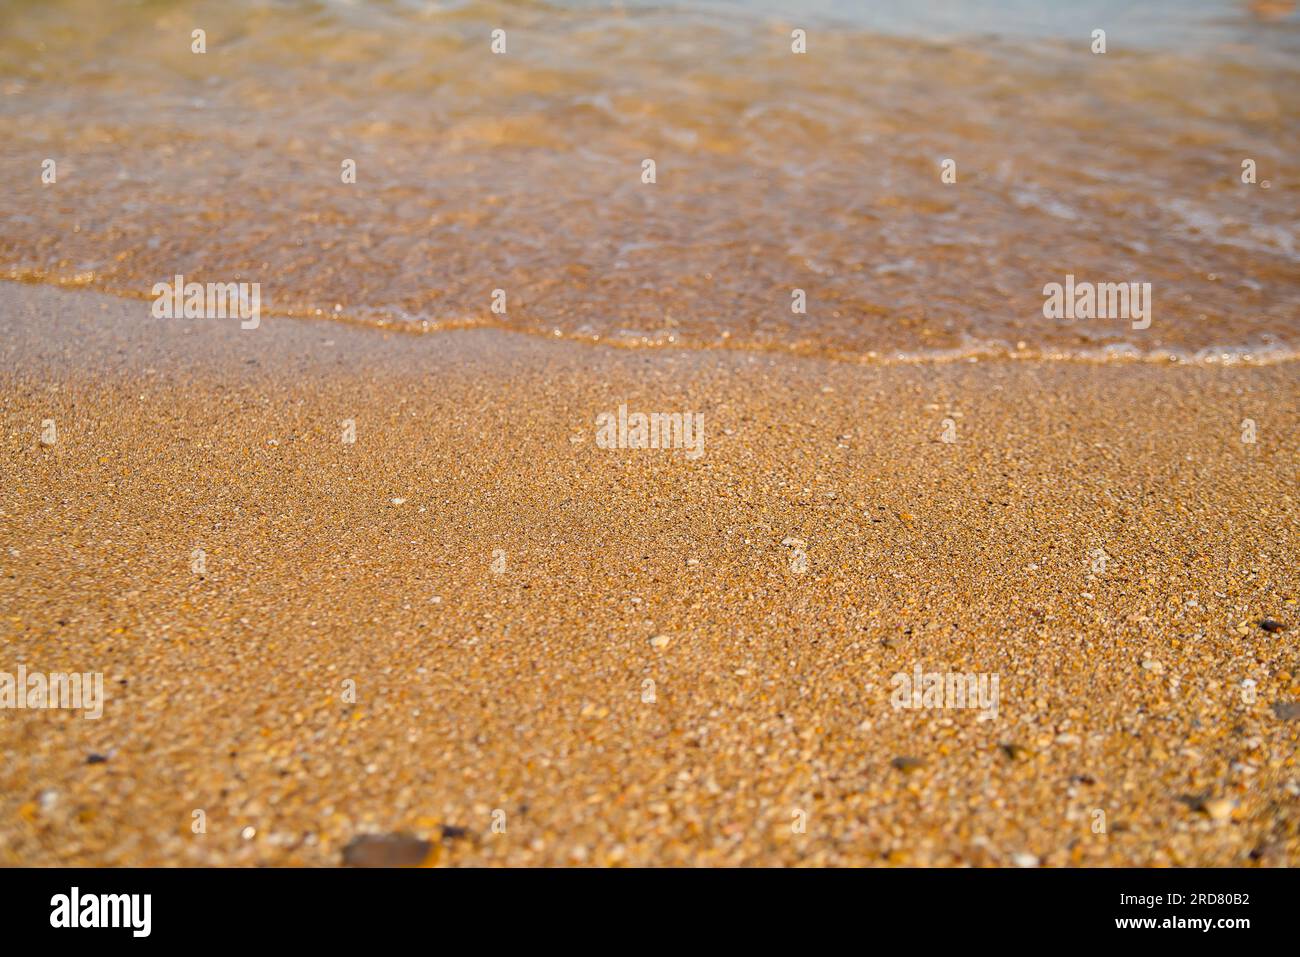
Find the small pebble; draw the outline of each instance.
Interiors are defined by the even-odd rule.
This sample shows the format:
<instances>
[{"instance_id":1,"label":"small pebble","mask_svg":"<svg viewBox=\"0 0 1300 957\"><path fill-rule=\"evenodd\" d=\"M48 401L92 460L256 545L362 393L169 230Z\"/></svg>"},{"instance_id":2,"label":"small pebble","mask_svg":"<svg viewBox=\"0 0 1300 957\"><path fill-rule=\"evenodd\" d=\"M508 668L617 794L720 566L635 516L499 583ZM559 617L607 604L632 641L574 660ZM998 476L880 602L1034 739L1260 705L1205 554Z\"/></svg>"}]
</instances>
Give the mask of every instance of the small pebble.
<instances>
[{"instance_id":1,"label":"small pebble","mask_svg":"<svg viewBox=\"0 0 1300 957\"><path fill-rule=\"evenodd\" d=\"M1233 803L1227 799L1219 798L1204 801L1197 810L1215 820L1224 820L1230 817L1234 808Z\"/></svg>"},{"instance_id":2,"label":"small pebble","mask_svg":"<svg viewBox=\"0 0 1300 957\"><path fill-rule=\"evenodd\" d=\"M1287 721L1300 719L1300 702L1275 702L1272 706L1277 719Z\"/></svg>"},{"instance_id":3,"label":"small pebble","mask_svg":"<svg viewBox=\"0 0 1300 957\"><path fill-rule=\"evenodd\" d=\"M345 866L381 868L386 867L413 867L426 863L435 847L432 843L407 834L387 834L383 835L367 834L353 839L343 850L343 862Z\"/></svg>"}]
</instances>

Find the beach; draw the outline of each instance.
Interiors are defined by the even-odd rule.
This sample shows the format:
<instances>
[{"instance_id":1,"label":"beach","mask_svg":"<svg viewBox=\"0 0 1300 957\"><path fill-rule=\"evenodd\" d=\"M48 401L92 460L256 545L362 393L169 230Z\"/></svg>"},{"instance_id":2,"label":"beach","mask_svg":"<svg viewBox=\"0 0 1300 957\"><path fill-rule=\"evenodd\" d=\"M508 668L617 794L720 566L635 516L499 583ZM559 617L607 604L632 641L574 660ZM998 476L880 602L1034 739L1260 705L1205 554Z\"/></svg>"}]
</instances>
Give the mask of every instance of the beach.
<instances>
[{"instance_id":1,"label":"beach","mask_svg":"<svg viewBox=\"0 0 1300 957\"><path fill-rule=\"evenodd\" d=\"M757 350L620 348L488 327L422 334L271 315L249 330L234 319L153 319L146 300L8 282L0 297L0 671L103 673L103 717L58 708L0 713L0 863L8 865L337 865L361 835L410 834L430 865L1294 865L1300 862L1300 620L1295 365L995 358L857 363ZM598 446L596 417L620 409L703 414L703 451ZM898 674L996 675L997 707L898 707Z\"/></svg>"},{"instance_id":2,"label":"beach","mask_svg":"<svg viewBox=\"0 0 1300 957\"><path fill-rule=\"evenodd\" d=\"M154 0L0 4L0 866L1294 867L1300 860L1300 254L1294 160L1300 148L1300 17L1288 0L1082 0L618 2Z\"/></svg>"}]
</instances>

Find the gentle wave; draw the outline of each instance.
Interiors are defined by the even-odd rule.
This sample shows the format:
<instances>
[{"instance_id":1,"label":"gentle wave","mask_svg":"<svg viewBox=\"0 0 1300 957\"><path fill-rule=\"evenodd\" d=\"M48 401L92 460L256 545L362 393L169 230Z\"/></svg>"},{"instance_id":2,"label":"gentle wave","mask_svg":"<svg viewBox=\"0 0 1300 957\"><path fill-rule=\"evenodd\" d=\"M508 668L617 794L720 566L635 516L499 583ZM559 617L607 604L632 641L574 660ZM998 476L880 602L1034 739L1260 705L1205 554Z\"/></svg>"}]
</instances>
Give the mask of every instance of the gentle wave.
<instances>
[{"instance_id":1,"label":"gentle wave","mask_svg":"<svg viewBox=\"0 0 1300 957\"><path fill-rule=\"evenodd\" d=\"M944 34L926 25L927 3L900 28L832 2L809 22L808 54L791 53L791 15L716 5L694 11L638 4L615 10L532 2L278 4L241 0L193 13L184 3L116 6L76 1L0 9L0 177L0 267L8 275L137 296L178 273L200 281L259 281L272 310L417 330L487 325L538 335L637 347L732 348L875 362L884 357L1060 356L1098 361L1276 362L1300 342L1300 201L1286 173L1300 149L1299 81L1293 20L1267 27L1217 4L1198 4L1189 49L1122 4L1105 8L1112 46L1104 56L1091 53L1085 19L1052 15L1046 37L982 36L972 13ZM1125 320L1049 321L1042 316L1044 286L1069 276L1097 283L1151 283L1152 326L1135 332ZM1033 2L983 3L991 25ZM508 52L491 53L490 31L505 26ZM190 35L202 21L208 52L192 54ZM40 182L43 159L58 160L58 183ZM506 315L491 312L493 290L506 291ZM643 159L655 159L657 182L642 183ZM1257 182L1240 181L1244 158L1257 164ZM358 181L343 183L340 165L355 160ZM956 162L956 183L941 182L943 160ZM804 290L807 310L792 312L794 290Z\"/></svg>"},{"instance_id":2,"label":"gentle wave","mask_svg":"<svg viewBox=\"0 0 1300 957\"><path fill-rule=\"evenodd\" d=\"M1044 349L998 342L970 343L963 348L913 352L906 351L853 353L829 352L821 348L801 348L775 343L761 345L738 340L709 343L685 343L673 337L657 338L626 332L614 336L568 333L556 328L548 332L523 329L486 319L446 320L420 320L410 316L398 321L358 317L341 312L317 308L306 311L262 310L264 316L330 322L416 336L475 329L485 329L583 345L631 350L721 350L785 355L860 365L936 364L985 361L1077 362L1094 364L1127 363L1205 366L1263 366L1300 361L1300 350L1280 343L1252 345L1223 345L1203 348L1193 353L1164 349L1145 352L1130 345L1069 350L1057 348ZM0 281L83 289L96 288L86 276L61 280L42 275L10 270L0 276ZM141 295L95 289L120 298L146 300Z\"/></svg>"}]
</instances>

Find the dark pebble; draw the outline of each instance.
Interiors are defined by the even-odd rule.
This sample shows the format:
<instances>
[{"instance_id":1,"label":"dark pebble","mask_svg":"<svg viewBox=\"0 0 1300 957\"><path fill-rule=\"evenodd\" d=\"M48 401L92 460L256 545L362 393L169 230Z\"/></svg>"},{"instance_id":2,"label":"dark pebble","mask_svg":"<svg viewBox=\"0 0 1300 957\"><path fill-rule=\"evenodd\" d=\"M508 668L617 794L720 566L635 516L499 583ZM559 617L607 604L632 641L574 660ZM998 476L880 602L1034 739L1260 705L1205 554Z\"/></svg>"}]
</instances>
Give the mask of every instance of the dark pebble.
<instances>
[{"instance_id":1,"label":"dark pebble","mask_svg":"<svg viewBox=\"0 0 1300 957\"><path fill-rule=\"evenodd\" d=\"M1300 719L1300 702L1274 702L1273 709L1276 717L1281 720L1296 720Z\"/></svg>"},{"instance_id":2,"label":"dark pebble","mask_svg":"<svg viewBox=\"0 0 1300 957\"><path fill-rule=\"evenodd\" d=\"M1264 618L1259 621L1259 627L1268 632L1273 633L1281 631L1285 628L1284 624L1276 620L1269 618Z\"/></svg>"},{"instance_id":3,"label":"dark pebble","mask_svg":"<svg viewBox=\"0 0 1300 957\"><path fill-rule=\"evenodd\" d=\"M108 761L108 757L104 755L96 753L92 753L86 758L86 763L90 765L106 763Z\"/></svg>"},{"instance_id":4,"label":"dark pebble","mask_svg":"<svg viewBox=\"0 0 1300 957\"><path fill-rule=\"evenodd\" d=\"M343 862L345 866L374 868L393 867L413 867L424 863L433 847L430 842L409 835L399 834L357 836L343 849Z\"/></svg>"},{"instance_id":5,"label":"dark pebble","mask_svg":"<svg viewBox=\"0 0 1300 957\"><path fill-rule=\"evenodd\" d=\"M1027 759L1034 754L1029 749L1014 743L1004 743L999 745L1001 752L1011 761L1019 761Z\"/></svg>"}]
</instances>

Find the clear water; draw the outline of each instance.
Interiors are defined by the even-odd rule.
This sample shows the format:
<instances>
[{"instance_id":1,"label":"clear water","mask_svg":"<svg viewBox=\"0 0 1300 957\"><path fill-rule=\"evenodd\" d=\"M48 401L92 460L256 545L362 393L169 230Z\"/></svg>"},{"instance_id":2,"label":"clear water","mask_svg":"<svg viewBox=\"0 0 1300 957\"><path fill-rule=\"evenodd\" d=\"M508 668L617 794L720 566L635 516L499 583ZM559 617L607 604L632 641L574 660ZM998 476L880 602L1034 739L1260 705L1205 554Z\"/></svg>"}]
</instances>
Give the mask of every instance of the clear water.
<instances>
[{"instance_id":1,"label":"clear water","mask_svg":"<svg viewBox=\"0 0 1300 957\"><path fill-rule=\"evenodd\" d=\"M972 0L966 2L619 4L349 2L7 3L0 15L0 275L85 286L145 300L158 280L258 281L271 311L427 331L474 325L629 346L763 349L860 361L1000 355L1263 361L1293 357L1300 346L1300 258L1295 164L1300 152L1300 21L1285 3ZM1044 319L1042 287L1070 273L1082 281L1152 283L1152 326L1139 331L1127 319ZM808 30L808 54L791 53L792 29ZM506 29L507 53L491 53L490 32ZM1094 28L1107 30L1107 53L1089 51ZM43 159L57 160L57 184L41 183ZM191 53L192 29L206 30L207 53ZM1258 183L1241 183L1241 162L1255 160ZM805 290L807 314L791 312L792 289ZM957 183L940 182L943 160L956 160ZM493 289L506 290L507 313L492 313ZM341 182L343 160L356 161L357 183ZM645 158L655 159L657 183L641 182Z\"/></svg>"}]
</instances>

